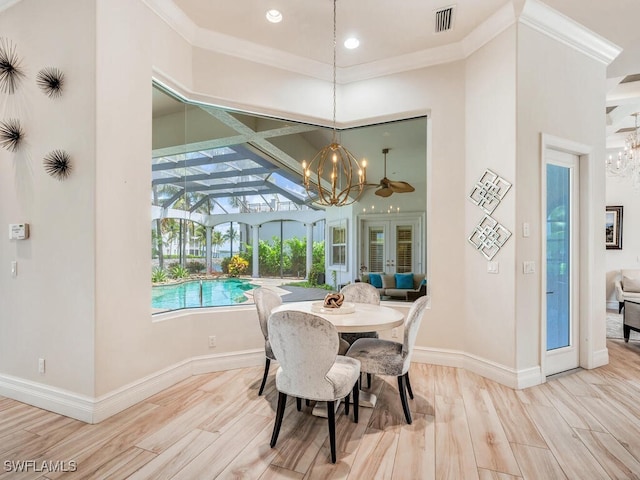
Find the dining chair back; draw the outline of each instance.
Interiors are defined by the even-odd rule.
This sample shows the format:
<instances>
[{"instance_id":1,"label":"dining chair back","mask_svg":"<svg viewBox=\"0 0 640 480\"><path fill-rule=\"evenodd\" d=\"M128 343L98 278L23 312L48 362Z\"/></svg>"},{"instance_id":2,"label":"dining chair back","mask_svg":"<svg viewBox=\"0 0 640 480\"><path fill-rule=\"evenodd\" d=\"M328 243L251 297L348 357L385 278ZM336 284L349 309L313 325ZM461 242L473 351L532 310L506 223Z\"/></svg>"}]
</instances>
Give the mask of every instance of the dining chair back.
<instances>
[{"instance_id":1,"label":"dining chair back","mask_svg":"<svg viewBox=\"0 0 640 480\"><path fill-rule=\"evenodd\" d=\"M382 339L362 338L353 343L347 354L350 357L360 360L362 372L380 375L388 375L397 377L400 398L407 423L412 424L411 414L406 396L408 391L410 399L414 398L409 378L409 371L411 360L418 331L426 310L430 297L424 295L415 301L409 311L404 324L404 338L402 343Z\"/></svg>"},{"instance_id":2,"label":"dining chair back","mask_svg":"<svg viewBox=\"0 0 640 480\"><path fill-rule=\"evenodd\" d=\"M253 290L253 296L257 311L260 327L265 340L265 367L262 382L259 391L259 397L263 393L269 371L271 360L276 360L275 354L273 354L269 338L268 323L268 319L273 309L282 304L282 299L275 291L262 287Z\"/></svg>"},{"instance_id":3,"label":"dining chair back","mask_svg":"<svg viewBox=\"0 0 640 480\"><path fill-rule=\"evenodd\" d=\"M314 314L292 310L271 313L268 324L272 349L280 365L276 374L276 387L279 392L278 405L271 443L271 447L275 446L284 414L287 394L300 399L326 401L327 407L332 463L336 461L335 446L335 401L348 397L352 391L354 395L354 422L358 421L358 380L360 372L360 361L338 355L339 343L338 332L332 323ZM348 415L348 399L344 410Z\"/></svg>"},{"instance_id":4,"label":"dining chair back","mask_svg":"<svg viewBox=\"0 0 640 480\"><path fill-rule=\"evenodd\" d=\"M358 303L380 305L380 295L377 289L371 284L364 282L356 282L354 283L345 285L340 291L344 297L344 301ZM350 333L342 333L340 337L350 345L360 338L379 338L378 332L373 331L368 332ZM371 387L372 376L370 372L367 375L367 388Z\"/></svg>"},{"instance_id":5,"label":"dining chair back","mask_svg":"<svg viewBox=\"0 0 640 480\"><path fill-rule=\"evenodd\" d=\"M364 282L356 282L344 286L340 291L344 296L344 300L349 302L379 305L380 303L380 295L377 289L371 284Z\"/></svg>"}]
</instances>

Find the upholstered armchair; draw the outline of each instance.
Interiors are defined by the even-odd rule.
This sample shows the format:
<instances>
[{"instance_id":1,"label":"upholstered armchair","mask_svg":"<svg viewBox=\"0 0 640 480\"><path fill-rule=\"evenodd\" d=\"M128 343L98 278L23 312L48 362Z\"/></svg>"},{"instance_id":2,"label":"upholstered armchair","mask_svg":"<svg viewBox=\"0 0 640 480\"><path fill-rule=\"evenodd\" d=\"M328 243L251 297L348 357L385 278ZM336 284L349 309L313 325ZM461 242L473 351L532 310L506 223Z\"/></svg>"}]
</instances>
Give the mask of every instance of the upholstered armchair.
<instances>
[{"instance_id":1,"label":"upholstered armchair","mask_svg":"<svg viewBox=\"0 0 640 480\"><path fill-rule=\"evenodd\" d=\"M424 296L417 299L413 304L407 316L404 326L404 339L403 343L380 339L364 338L355 341L346 355L360 361L362 372L380 375L396 376L402 405L407 423L411 424L412 420L408 402L406 396L407 390L410 398L414 398L409 378L409 369L417 333L429 300L429 296Z\"/></svg>"},{"instance_id":2,"label":"upholstered armchair","mask_svg":"<svg viewBox=\"0 0 640 480\"><path fill-rule=\"evenodd\" d=\"M336 462L335 413L335 402L346 397L345 414L349 414L349 401L350 391L354 396L354 421L358 423L358 415L360 362L354 359L338 355L339 337L335 326L328 321L318 316L304 312L290 310L272 313L268 322L271 346L280 365L276 374L276 387L279 393L275 423L270 445L272 449L276 444L283 418L288 394L298 398L298 410L300 410L300 399L323 401L327 402L327 407L331 457L332 464Z\"/></svg>"},{"instance_id":3,"label":"upholstered armchair","mask_svg":"<svg viewBox=\"0 0 640 480\"><path fill-rule=\"evenodd\" d=\"M621 272L621 276L615 283L616 298L619 303L619 313L621 312L624 306L624 301L628 300L636 302L640 302L640 269L623 269Z\"/></svg>"}]
</instances>

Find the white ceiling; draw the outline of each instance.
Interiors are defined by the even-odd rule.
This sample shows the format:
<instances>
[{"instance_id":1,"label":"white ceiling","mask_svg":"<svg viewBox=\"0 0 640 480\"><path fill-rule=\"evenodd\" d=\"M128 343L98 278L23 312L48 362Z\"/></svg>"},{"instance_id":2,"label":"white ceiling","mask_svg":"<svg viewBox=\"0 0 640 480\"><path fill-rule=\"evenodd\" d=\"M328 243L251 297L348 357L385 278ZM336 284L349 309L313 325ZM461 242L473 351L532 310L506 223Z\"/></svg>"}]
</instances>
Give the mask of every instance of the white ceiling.
<instances>
[{"instance_id":1,"label":"white ceiling","mask_svg":"<svg viewBox=\"0 0 640 480\"><path fill-rule=\"evenodd\" d=\"M402 0L400 4L385 0L338 0L337 5L337 51L338 81L348 81L349 71L384 70L384 65L407 66L427 58L443 56L443 52L457 52L480 31L500 25L501 12L517 10L522 7L524 0L459 0ZM296 65L308 72L317 72L317 76L327 78L331 70L333 50L333 2L329 0L243 0L234 2L219 0L145 0L171 24L180 28L185 36L200 46L217 45L231 53L250 58L278 58L281 64ZM615 133L620 129L634 127L632 113L640 111L640 81L619 84L626 76L640 73L640 0L543 0L545 4L579 23L622 48L622 52L608 67L608 82L607 107L617 106L607 116L607 148L620 148L627 133ZM435 34L434 11L455 4L455 17L452 31ZM266 21L265 14L271 7L280 10L283 16L282 23L272 24ZM341 45L344 39L353 34L361 41L359 49L349 51Z\"/></svg>"}]
</instances>

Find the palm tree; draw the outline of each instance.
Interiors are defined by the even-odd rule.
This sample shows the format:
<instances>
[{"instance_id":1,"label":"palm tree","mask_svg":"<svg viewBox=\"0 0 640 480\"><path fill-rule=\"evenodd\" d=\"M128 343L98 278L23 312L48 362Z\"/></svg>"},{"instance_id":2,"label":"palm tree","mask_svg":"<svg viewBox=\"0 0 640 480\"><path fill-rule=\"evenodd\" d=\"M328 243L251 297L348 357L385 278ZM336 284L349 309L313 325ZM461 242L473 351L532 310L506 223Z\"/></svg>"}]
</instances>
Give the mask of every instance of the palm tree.
<instances>
[{"instance_id":1,"label":"palm tree","mask_svg":"<svg viewBox=\"0 0 640 480\"><path fill-rule=\"evenodd\" d=\"M219 249L221 245L226 241L222 232L217 230L213 230L212 237L211 241L215 256L219 256Z\"/></svg>"},{"instance_id":2,"label":"palm tree","mask_svg":"<svg viewBox=\"0 0 640 480\"><path fill-rule=\"evenodd\" d=\"M230 222L230 226L226 233L223 235L224 241L230 242L230 257L234 256L233 255L233 244L234 240L238 240L239 234L239 232L233 228L233 222Z\"/></svg>"}]
</instances>

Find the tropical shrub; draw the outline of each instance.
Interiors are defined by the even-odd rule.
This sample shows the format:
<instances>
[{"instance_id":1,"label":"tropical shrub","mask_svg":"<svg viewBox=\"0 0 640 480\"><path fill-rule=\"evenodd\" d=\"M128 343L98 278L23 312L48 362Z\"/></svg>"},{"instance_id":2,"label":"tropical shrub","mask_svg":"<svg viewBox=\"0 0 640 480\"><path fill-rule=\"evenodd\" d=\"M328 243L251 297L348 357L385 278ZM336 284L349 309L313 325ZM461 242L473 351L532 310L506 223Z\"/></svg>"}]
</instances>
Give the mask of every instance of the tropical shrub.
<instances>
[{"instance_id":1,"label":"tropical shrub","mask_svg":"<svg viewBox=\"0 0 640 480\"><path fill-rule=\"evenodd\" d=\"M238 255L234 255L229 262L228 267L229 276L233 277L237 277L246 273L249 265L247 261L242 258Z\"/></svg>"},{"instance_id":2,"label":"tropical shrub","mask_svg":"<svg viewBox=\"0 0 640 480\"><path fill-rule=\"evenodd\" d=\"M189 271L184 267L178 264L177 264L172 267L170 271L172 278L177 279L183 279L188 277L189 275Z\"/></svg>"},{"instance_id":3,"label":"tropical shrub","mask_svg":"<svg viewBox=\"0 0 640 480\"><path fill-rule=\"evenodd\" d=\"M221 260L221 269L222 273L227 274L229 273L229 264L231 259L230 257L226 257Z\"/></svg>"},{"instance_id":4,"label":"tropical shrub","mask_svg":"<svg viewBox=\"0 0 640 480\"><path fill-rule=\"evenodd\" d=\"M201 263L201 262L193 260L186 263L186 267L189 273L191 274L195 274L205 272L206 268L205 264Z\"/></svg>"},{"instance_id":5,"label":"tropical shrub","mask_svg":"<svg viewBox=\"0 0 640 480\"><path fill-rule=\"evenodd\" d=\"M165 270L155 267L152 271L152 283L159 283L166 282L168 278Z\"/></svg>"}]
</instances>

